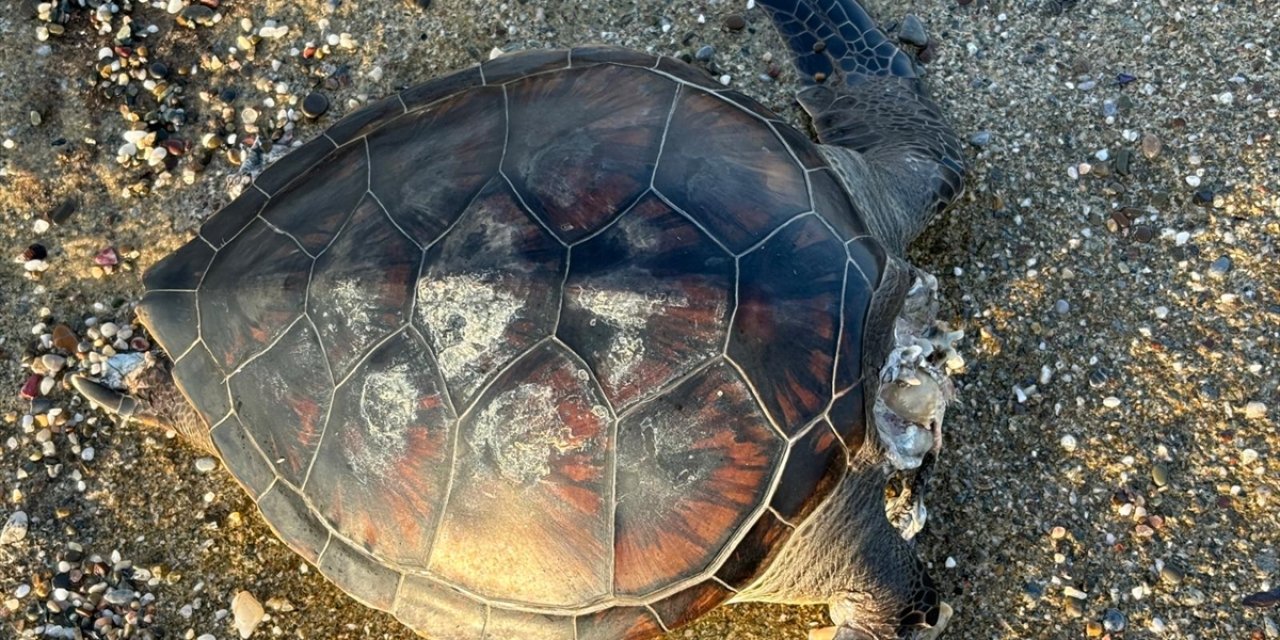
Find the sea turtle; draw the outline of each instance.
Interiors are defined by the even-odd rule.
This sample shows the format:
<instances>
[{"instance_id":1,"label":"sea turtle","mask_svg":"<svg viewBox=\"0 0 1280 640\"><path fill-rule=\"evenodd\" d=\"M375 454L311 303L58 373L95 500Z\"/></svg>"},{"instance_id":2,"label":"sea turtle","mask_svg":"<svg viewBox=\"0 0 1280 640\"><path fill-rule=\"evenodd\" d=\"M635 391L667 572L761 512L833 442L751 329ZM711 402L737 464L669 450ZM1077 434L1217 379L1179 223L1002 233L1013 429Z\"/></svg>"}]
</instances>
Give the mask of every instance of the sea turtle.
<instances>
[{"instance_id":1,"label":"sea turtle","mask_svg":"<svg viewBox=\"0 0 1280 640\"><path fill-rule=\"evenodd\" d=\"M924 512L908 505L906 536L886 518L886 482L898 470L917 468L936 449L956 355L933 319L935 281L903 261L904 246L961 191L964 166L957 138L925 94L915 56L897 47L854 0L760 0L788 42L806 85L799 97L823 144L816 144L759 104L677 59L604 46L513 53L408 89L350 115L256 176L250 188L205 223L196 238L149 269L137 315L165 351L140 358L117 387L76 377L79 391L121 417L174 429L224 462L283 540L348 594L432 638L638 639L660 635L729 600L828 604L835 626L819 633L844 639L934 638L950 614L907 538Z\"/></svg>"}]
</instances>

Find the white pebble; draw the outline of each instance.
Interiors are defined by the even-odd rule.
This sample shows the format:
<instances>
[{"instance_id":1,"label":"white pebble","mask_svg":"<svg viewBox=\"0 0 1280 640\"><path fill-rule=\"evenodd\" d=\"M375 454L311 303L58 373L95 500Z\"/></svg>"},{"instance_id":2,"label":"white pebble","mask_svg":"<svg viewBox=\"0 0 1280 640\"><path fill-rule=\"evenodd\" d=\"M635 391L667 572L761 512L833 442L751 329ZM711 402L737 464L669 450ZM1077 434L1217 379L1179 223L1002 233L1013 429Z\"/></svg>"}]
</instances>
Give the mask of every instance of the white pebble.
<instances>
[{"instance_id":1,"label":"white pebble","mask_svg":"<svg viewBox=\"0 0 1280 640\"><path fill-rule=\"evenodd\" d=\"M1075 451L1078 445L1076 438L1069 434L1065 434L1060 440L1060 445L1065 451L1070 452Z\"/></svg>"},{"instance_id":2,"label":"white pebble","mask_svg":"<svg viewBox=\"0 0 1280 640\"><path fill-rule=\"evenodd\" d=\"M202 473L207 473L213 471L217 466L216 460L210 457L202 457L197 459L195 463L196 470Z\"/></svg>"},{"instance_id":3,"label":"white pebble","mask_svg":"<svg viewBox=\"0 0 1280 640\"><path fill-rule=\"evenodd\" d=\"M1157 319L1163 320L1167 318L1169 313L1169 309L1164 306L1157 306L1154 310L1155 315Z\"/></svg>"},{"instance_id":4,"label":"white pebble","mask_svg":"<svg viewBox=\"0 0 1280 640\"><path fill-rule=\"evenodd\" d=\"M50 228L50 224L47 220L41 219L36 219L33 224L33 231L38 234L44 233L46 231Z\"/></svg>"},{"instance_id":5,"label":"white pebble","mask_svg":"<svg viewBox=\"0 0 1280 640\"><path fill-rule=\"evenodd\" d=\"M247 591L240 591L233 597L232 606L235 626L242 639L250 638L264 617L265 611L257 599Z\"/></svg>"},{"instance_id":6,"label":"white pebble","mask_svg":"<svg viewBox=\"0 0 1280 640\"><path fill-rule=\"evenodd\" d=\"M1103 405L1108 408L1115 408L1121 405L1121 400L1117 397L1113 396L1109 396L1103 399Z\"/></svg>"},{"instance_id":7,"label":"white pebble","mask_svg":"<svg viewBox=\"0 0 1280 640\"><path fill-rule=\"evenodd\" d=\"M1109 151L1106 149L1101 149L1094 154L1097 159L1104 162L1109 159Z\"/></svg>"},{"instance_id":8,"label":"white pebble","mask_svg":"<svg viewBox=\"0 0 1280 640\"><path fill-rule=\"evenodd\" d=\"M1201 180L1199 176L1193 174L1186 176L1185 180L1188 185L1194 188L1199 186L1201 184Z\"/></svg>"},{"instance_id":9,"label":"white pebble","mask_svg":"<svg viewBox=\"0 0 1280 640\"><path fill-rule=\"evenodd\" d=\"M95 454L95 449L92 447L85 447L81 452L80 456L83 461L89 462L94 460Z\"/></svg>"},{"instance_id":10,"label":"white pebble","mask_svg":"<svg viewBox=\"0 0 1280 640\"><path fill-rule=\"evenodd\" d=\"M112 338L118 333L118 326L112 322L105 322L99 327L99 331L102 337L107 338Z\"/></svg>"},{"instance_id":11,"label":"white pebble","mask_svg":"<svg viewBox=\"0 0 1280 640\"><path fill-rule=\"evenodd\" d=\"M66 358L56 354L46 354L41 357L41 363L48 373L56 373L63 369L66 363Z\"/></svg>"},{"instance_id":12,"label":"white pebble","mask_svg":"<svg viewBox=\"0 0 1280 640\"><path fill-rule=\"evenodd\" d=\"M0 545L12 544L25 539L28 531L28 516L22 511L15 511L8 519L0 533Z\"/></svg>"},{"instance_id":13,"label":"white pebble","mask_svg":"<svg viewBox=\"0 0 1280 640\"><path fill-rule=\"evenodd\" d=\"M1255 420L1260 420L1266 418L1266 405L1260 402L1253 401L1248 403L1245 408L1245 415L1246 419Z\"/></svg>"},{"instance_id":14,"label":"white pebble","mask_svg":"<svg viewBox=\"0 0 1280 640\"><path fill-rule=\"evenodd\" d=\"M1240 460L1243 465L1249 465L1257 461L1259 457L1259 453L1255 450L1251 448L1247 448L1241 451Z\"/></svg>"},{"instance_id":15,"label":"white pebble","mask_svg":"<svg viewBox=\"0 0 1280 640\"><path fill-rule=\"evenodd\" d=\"M945 561L945 567L948 569L953 569L957 566L957 562L954 558L949 556Z\"/></svg>"}]
</instances>

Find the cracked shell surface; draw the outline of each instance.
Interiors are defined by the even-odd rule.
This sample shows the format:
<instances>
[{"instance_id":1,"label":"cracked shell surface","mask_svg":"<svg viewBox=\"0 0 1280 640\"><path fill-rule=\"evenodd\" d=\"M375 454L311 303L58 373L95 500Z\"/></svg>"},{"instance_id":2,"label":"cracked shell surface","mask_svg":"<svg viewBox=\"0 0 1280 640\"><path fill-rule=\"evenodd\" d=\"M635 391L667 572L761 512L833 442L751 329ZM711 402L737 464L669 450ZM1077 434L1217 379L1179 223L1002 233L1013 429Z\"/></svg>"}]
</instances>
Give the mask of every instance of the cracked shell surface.
<instances>
[{"instance_id":1,"label":"cracked shell surface","mask_svg":"<svg viewBox=\"0 0 1280 640\"><path fill-rule=\"evenodd\" d=\"M874 286L864 273L882 253L843 243L866 227L847 199L810 174L820 156L804 135L784 128L760 106L688 78L678 61L592 48L578 57L546 51L513 56L406 91L333 126L327 143L278 162L244 195L206 223L207 234L162 263L152 278L143 316L163 345L187 349L174 374L207 421L228 468L251 490L280 537L358 601L392 612L418 632L469 638L477 628L532 637L650 637L696 618L760 575L793 530L839 479L848 447L865 433L864 416L843 402L860 373L863 322Z\"/></svg>"}]
</instances>

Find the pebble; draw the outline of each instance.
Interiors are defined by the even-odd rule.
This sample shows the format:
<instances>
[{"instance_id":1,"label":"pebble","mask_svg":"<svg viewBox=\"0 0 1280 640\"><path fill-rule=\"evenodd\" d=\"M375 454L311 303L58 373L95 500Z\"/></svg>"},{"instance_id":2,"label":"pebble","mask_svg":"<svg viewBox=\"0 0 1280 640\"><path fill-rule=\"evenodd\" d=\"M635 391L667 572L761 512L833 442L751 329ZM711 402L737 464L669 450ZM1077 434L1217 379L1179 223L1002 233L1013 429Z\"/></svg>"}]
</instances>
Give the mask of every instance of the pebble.
<instances>
[{"instance_id":1,"label":"pebble","mask_svg":"<svg viewBox=\"0 0 1280 640\"><path fill-rule=\"evenodd\" d=\"M1112 396L1108 396L1103 399L1102 403L1104 407L1111 408L1115 408L1120 406L1121 401L1118 397Z\"/></svg>"},{"instance_id":2,"label":"pebble","mask_svg":"<svg viewBox=\"0 0 1280 640\"><path fill-rule=\"evenodd\" d=\"M1229 256L1223 255L1218 258L1211 263L1208 272L1209 276L1218 279L1225 277L1231 270L1233 266L1232 260Z\"/></svg>"},{"instance_id":3,"label":"pebble","mask_svg":"<svg viewBox=\"0 0 1280 640\"><path fill-rule=\"evenodd\" d=\"M317 92L312 92L305 97L302 103L302 110L304 115L310 118L317 118L324 114L329 108L329 100L323 93Z\"/></svg>"},{"instance_id":4,"label":"pebble","mask_svg":"<svg viewBox=\"0 0 1280 640\"><path fill-rule=\"evenodd\" d=\"M1246 404L1244 413L1246 419L1253 420L1260 420L1265 419L1267 411L1266 405L1261 402L1251 401Z\"/></svg>"},{"instance_id":5,"label":"pebble","mask_svg":"<svg viewBox=\"0 0 1280 640\"><path fill-rule=\"evenodd\" d=\"M1064 612L1071 617L1076 618L1082 617L1084 614L1084 600L1069 596L1064 598L1063 603Z\"/></svg>"},{"instance_id":6,"label":"pebble","mask_svg":"<svg viewBox=\"0 0 1280 640\"><path fill-rule=\"evenodd\" d=\"M972 145L981 147L990 143L992 139L992 133L986 130L982 130L974 133L970 136L969 140Z\"/></svg>"},{"instance_id":7,"label":"pebble","mask_svg":"<svg viewBox=\"0 0 1280 640\"><path fill-rule=\"evenodd\" d=\"M112 338L116 336L119 330L118 325L112 322L104 322L99 328L101 335L105 338Z\"/></svg>"},{"instance_id":8,"label":"pebble","mask_svg":"<svg viewBox=\"0 0 1280 640\"><path fill-rule=\"evenodd\" d=\"M1115 609L1107 609L1104 614L1103 619L1103 625L1107 631L1116 632L1123 630L1126 622L1125 617L1121 612Z\"/></svg>"},{"instance_id":9,"label":"pebble","mask_svg":"<svg viewBox=\"0 0 1280 640\"><path fill-rule=\"evenodd\" d=\"M1246 465L1250 465L1257 461L1259 457L1259 454L1257 450L1251 448L1242 449L1240 456L1240 463Z\"/></svg>"},{"instance_id":10,"label":"pebble","mask_svg":"<svg viewBox=\"0 0 1280 640\"><path fill-rule=\"evenodd\" d=\"M724 23L725 28L731 31L740 31L746 27L746 19L741 14L731 14L725 18Z\"/></svg>"},{"instance_id":11,"label":"pebble","mask_svg":"<svg viewBox=\"0 0 1280 640\"><path fill-rule=\"evenodd\" d=\"M57 373L63 369L66 363L66 358L60 355L54 354L46 354L41 357L41 364L48 373Z\"/></svg>"},{"instance_id":12,"label":"pebble","mask_svg":"<svg viewBox=\"0 0 1280 640\"><path fill-rule=\"evenodd\" d=\"M198 472L205 473L209 473L217 468L217 462L214 458L208 457L200 457L195 462L195 467Z\"/></svg>"},{"instance_id":13,"label":"pebble","mask_svg":"<svg viewBox=\"0 0 1280 640\"><path fill-rule=\"evenodd\" d=\"M1155 135L1150 133L1146 133L1142 135L1141 144L1141 153L1148 159L1154 159L1158 157L1163 147L1161 139Z\"/></svg>"},{"instance_id":14,"label":"pebble","mask_svg":"<svg viewBox=\"0 0 1280 640\"><path fill-rule=\"evenodd\" d=\"M31 245L23 252L22 256L24 260L43 260L48 256L47 249L42 245L37 243Z\"/></svg>"},{"instance_id":15,"label":"pebble","mask_svg":"<svg viewBox=\"0 0 1280 640\"><path fill-rule=\"evenodd\" d=\"M16 511L8 518L2 530L0 528L0 545L4 545L13 544L21 541L26 538L28 532L29 520L27 514L22 511Z\"/></svg>"},{"instance_id":16,"label":"pebble","mask_svg":"<svg viewBox=\"0 0 1280 640\"><path fill-rule=\"evenodd\" d=\"M52 343L55 348L70 353L76 352L79 339L69 327L63 324L60 324L55 326L52 332Z\"/></svg>"},{"instance_id":17,"label":"pebble","mask_svg":"<svg viewBox=\"0 0 1280 640\"><path fill-rule=\"evenodd\" d=\"M713 46L709 45L704 45L697 50L695 54L695 58L700 61L709 61L714 56L715 50Z\"/></svg>"},{"instance_id":18,"label":"pebble","mask_svg":"<svg viewBox=\"0 0 1280 640\"><path fill-rule=\"evenodd\" d=\"M1160 577L1163 582L1171 586L1176 587L1181 584L1183 577L1180 571L1170 565L1166 565L1160 569Z\"/></svg>"},{"instance_id":19,"label":"pebble","mask_svg":"<svg viewBox=\"0 0 1280 640\"><path fill-rule=\"evenodd\" d=\"M1164 487L1168 485L1169 481L1169 469L1166 463L1158 462L1153 465L1151 473L1152 480L1157 487Z\"/></svg>"},{"instance_id":20,"label":"pebble","mask_svg":"<svg viewBox=\"0 0 1280 640\"><path fill-rule=\"evenodd\" d=\"M1061 436L1060 445L1066 452L1074 452L1077 448L1078 444L1076 438L1069 434Z\"/></svg>"},{"instance_id":21,"label":"pebble","mask_svg":"<svg viewBox=\"0 0 1280 640\"><path fill-rule=\"evenodd\" d=\"M929 39L924 25L920 18L914 14L907 14L904 18L898 32L898 38L901 42L921 47L926 47L929 43Z\"/></svg>"},{"instance_id":22,"label":"pebble","mask_svg":"<svg viewBox=\"0 0 1280 640\"><path fill-rule=\"evenodd\" d=\"M250 638L264 617L265 611L263 607L251 593L242 590L235 595L231 605L235 626L241 639L246 639Z\"/></svg>"},{"instance_id":23,"label":"pebble","mask_svg":"<svg viewBox=\"0 0 1280 640\"><path fill-rule=\"evenodd\" d=\"M1185 182L1190 186L1194 188L1199 186L1201 183L1201 178L1196 175L1192 174L1185 177Z\"/></svg>"},{"instance_id":24,"label":"pebble","mask_svg":"<svg viewBox=\"0 0 1280 640\"><path fill-rule=\"evenodd\" d=\"M1057 314L1062 315L1068 314L1070 310L1070 306L1069 302L1064 299L1060 299L1055 302L1054 306L1054 310Z\"/></svg>"}]
</instances>

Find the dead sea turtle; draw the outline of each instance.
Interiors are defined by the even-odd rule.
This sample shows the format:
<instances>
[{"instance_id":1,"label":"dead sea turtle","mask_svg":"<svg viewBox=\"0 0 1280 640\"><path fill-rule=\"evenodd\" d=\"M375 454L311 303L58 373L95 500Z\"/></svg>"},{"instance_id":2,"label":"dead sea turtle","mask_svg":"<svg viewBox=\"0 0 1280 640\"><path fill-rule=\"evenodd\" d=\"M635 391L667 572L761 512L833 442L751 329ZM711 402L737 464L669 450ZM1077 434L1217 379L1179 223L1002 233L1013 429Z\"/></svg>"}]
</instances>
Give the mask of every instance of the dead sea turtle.
<instances>
[{"instance_id":1,"label":"dead sea turtle","mask_svg":"<svg viewBox=\"0 0 1280 640\"><path fill-rule=\"evenodd\" d=\"M815 144L754 101L677 60L611 47L521 52L411 88L345 118L256 177L251 188L207 221L196 238L148 271L138 316L163 347L125 375L123 392L77 377L78 390L125 419L172 428L224 461L282 539L346 592L432 638L645 639L680 626L725 601L828 603L835 627L819 633L845 639L934 638L950 615L908 538L924 511L908 506L906 536L886 518L885 487L891 473L916 467L937 447L955 354L933 321L935 281L902 260L903 247L961 190L963 166L956 138L925 94L914 57L894 45L854 0L764 0L808 83L799 96L823 144Z\"/></svg>"}]
</instances>

